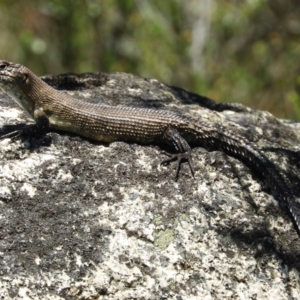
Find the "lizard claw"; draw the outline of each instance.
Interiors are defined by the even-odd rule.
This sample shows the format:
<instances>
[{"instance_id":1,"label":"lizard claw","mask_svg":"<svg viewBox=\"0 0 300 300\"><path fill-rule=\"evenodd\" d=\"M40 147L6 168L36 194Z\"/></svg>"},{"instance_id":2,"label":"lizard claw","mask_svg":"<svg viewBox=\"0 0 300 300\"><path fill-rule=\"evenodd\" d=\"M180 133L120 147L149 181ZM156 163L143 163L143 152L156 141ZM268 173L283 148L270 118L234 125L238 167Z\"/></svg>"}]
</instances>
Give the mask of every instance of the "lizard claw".
<instances>
[{"instance_id":1,"label":"lizard claw","mask_svg":"<svg viewBox=\"0 0 300 300\"><path fill-rule=\"evenodd\" d=\"M192 164L192 160L190 151L185 152L183 153L171 154L165 151L163 151L161 152L169 157L161 162L160 164L163 165L169 164L171 162L175 160L177 160L177 164L175 176L175 181L177 181L179 173L182 160L187 160L193 177L194 177L194 172L195 174Z\"/></svg>"},{"instance_id":2,"label":"lizard claw","mask_svg":"<svg viewBox=\"0 0 300 300\"><path fill-rule=\"evenodd\" d=\"M14 139L22 135L23 131L24 130L17 130L13 131L9 133L5 134L1 136L0 135L0 140L8 138Z\"/></svg>"},{"instance_id":3,"label":"lizard claw","mask_svg":"<svg viewBox=\"0 0 300 300\"><path fill-rule=\"evenodd\" d=\"M9 139L14 140L17 138L21 136L33 136L44 133L45 130L36 124L33 125L25 126L21 129L17 129L12 131L13 132L5 133L4 135L0 136L0 140L2 140L6 138L11 138Z\"/></svg>"}]
</instances>

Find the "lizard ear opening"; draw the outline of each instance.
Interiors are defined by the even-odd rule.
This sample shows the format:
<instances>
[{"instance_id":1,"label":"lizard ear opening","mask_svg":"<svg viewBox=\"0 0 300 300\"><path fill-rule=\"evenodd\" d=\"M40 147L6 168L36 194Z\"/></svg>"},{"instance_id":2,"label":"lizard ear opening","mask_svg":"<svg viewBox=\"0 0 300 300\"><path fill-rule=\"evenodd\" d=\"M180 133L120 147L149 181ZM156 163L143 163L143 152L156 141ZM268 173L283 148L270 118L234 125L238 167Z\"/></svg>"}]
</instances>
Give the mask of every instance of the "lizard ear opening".
<instances>
[{"instance_id":1,"label":"lizard ear opening","mask_svg":"<svg viewBox=\"0 0 300 300\"><path fill-rule=\"evenodd\" d=\"M28 73L25 73L23 76L22 80L24 81L22 82L28 83L29 81L29 77Z\"/></svg>"}]
</instances>

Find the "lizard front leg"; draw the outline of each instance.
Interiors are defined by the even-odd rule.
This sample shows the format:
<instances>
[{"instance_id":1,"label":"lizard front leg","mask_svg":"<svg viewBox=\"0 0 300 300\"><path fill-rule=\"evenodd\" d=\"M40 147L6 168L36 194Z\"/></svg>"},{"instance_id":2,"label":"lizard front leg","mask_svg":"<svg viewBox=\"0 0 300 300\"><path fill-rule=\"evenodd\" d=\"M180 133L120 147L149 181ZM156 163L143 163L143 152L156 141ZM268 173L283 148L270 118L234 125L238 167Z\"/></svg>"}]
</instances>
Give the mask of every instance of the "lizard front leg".
<instances>
[{"instance_id":1,"label":"lizard front leg","mask_svg":"<svg viewBox=\"0 0 300 300\"><path fill-rule=\"evenodd\" d=\"M50 124L48 118L44 112L40 109L36 109L34 112L34 119L36 123L37 124L26 126L21 129L15 130L9 133L5 134L0 137L0 139L10 138L14 138L18 137L22 135L26 136L30 136L38 134L46 133L49 129Z\"/></svg>"}]
</instances>

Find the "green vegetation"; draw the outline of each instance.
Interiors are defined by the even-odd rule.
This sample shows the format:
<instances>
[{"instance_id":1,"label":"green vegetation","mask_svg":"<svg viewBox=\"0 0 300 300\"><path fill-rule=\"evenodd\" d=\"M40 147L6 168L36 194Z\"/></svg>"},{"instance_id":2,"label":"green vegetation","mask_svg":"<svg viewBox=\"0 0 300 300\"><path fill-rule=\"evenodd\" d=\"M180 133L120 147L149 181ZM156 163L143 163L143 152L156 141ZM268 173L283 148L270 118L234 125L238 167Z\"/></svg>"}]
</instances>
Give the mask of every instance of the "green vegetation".
<instances>
[{"instance_id":1,"label":"green vegetation","mask_svg":"<svg viewBox=\"0 0 300 300\"><path fill-rule=\"evenodd\" d=\"M102 0L30 0L17 1L3 0L0 4L0 58L25 64L38 74L70 72L102 71L109 72L121 71L158 79L163 82L181 87L209 97L218 101L239 102L252 107L270 111L277 116L300 120L300 7L297 0L228 0L220 1L212 0L174 1L148 0Z\"/></svg>"}]
</instances>

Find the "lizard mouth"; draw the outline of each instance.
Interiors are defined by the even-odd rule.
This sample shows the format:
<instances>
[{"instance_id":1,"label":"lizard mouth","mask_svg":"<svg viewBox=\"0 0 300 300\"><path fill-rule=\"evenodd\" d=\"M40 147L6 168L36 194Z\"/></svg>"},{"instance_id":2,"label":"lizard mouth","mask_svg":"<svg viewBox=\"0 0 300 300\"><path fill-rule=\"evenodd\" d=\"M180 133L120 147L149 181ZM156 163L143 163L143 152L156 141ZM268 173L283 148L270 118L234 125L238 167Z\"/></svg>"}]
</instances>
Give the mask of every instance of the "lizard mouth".
<instances>
[{"instance_id":1,"label":"lizard mouth","mask_svg":"<svg viewBox=\"0 0 300 300\"><path fill-rule=\"evenodd\" d=\"M3 74L1 71L1 66L0 69L0 76L1 80L6 80L10 78L11 79L15 78L14 77L13 74L7 73Z\"/></svg>"}]
</instances>

